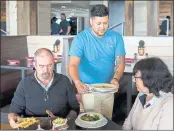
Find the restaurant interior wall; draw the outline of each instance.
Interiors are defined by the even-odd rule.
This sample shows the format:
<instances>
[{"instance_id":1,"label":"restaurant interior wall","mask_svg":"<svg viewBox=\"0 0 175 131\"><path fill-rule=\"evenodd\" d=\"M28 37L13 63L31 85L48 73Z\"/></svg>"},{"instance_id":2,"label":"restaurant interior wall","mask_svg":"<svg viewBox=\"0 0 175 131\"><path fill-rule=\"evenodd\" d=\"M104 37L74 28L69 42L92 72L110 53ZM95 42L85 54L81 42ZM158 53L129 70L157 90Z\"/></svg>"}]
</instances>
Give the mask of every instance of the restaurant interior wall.
<instances>
[{"instance_id":1,"label":"restaurant interior wall","mask_svg":"<svg viewBox=\"0 0 175 131\"><path fill-rule=\"evenodd\" d=\"M123 36L124 40L126 52L126 57L133 58L134 58L134 53L137 53L138 55L138 49L139 41L142 40L145 42L145 53L149 53L148 54L149 57L153 56L157 56L165 60L169 61L170 60L171 62L169 64L172 72L173 68L173 64L172 66L173 60L173 37L153 37L135 36ZM46 47L52 50L53 46L52 46L56 38L62 37L60 36L56 36L58 37L52 36L27 36L27 40L28 48L29 55L32 55L36 49L42 47Z\"/></svg>"},{"instance_id":2,"label":"restaurant interior wall","mask_svg":"<svg viewBox=\"0 0 175 131\"><path fill-rule=\"evenodd\" d=\"M134 17L133 21L134 27L133 25L134 31L134 36L147 36L152 28L149 29L150 26L148 25L150 22L147 16L150 15L147 13L150 13L148 9L148 2L151 2L149 1L134 1L134 15L131 17ZM50 35L50 20L52 16L51 9L52 2L48 1L38 1L37 4L37 22L36 26L37 30L37 35ZM19 23L18 22L18 16L17 1L6 1L6 30L9 34L10 35L21 35L20 33L18 34L19 29L21 24ZM121 20L123 19L123 15L120 16L119 14L124 13L127 15L126 12L127 9L122 6L118 6L120 2L125 2L125 6L128 1L90 1L89 5L86 6L87 7L92 7L93 4L101 3L105 4L109 2L109 10L114 10L114 8L115 8L119 11L112 14L109 22L110 26L116 21L116 23L120 22L119 19ZM161 17L165 17L166 15L170 15L171 17L171 37L173 34L173 20L174 22L173 13L173 6L172 1L160 1L159 8L159 16ZM86 29L90 26L89 23L89 18L88 13L82 13L80 14L76 12L69 12L68 16L71 15L77 15L86 16L84 22L85 20L85 24L84 25ZM30 35L29 29L24 29L26 30L26 34L24 35ZM29 25L27 25L22 27L26 28L28 28L31 26ZM21 22L23 23L30 24L27 22ZM76 2L72 2L75 4L76 6ZM126 23L131 21L125 21ZM115 27L116 31L121 32L117 30ZM83 6L82 2L78 2L82 4ZM114 4L110 4L110 2L112 3ZM123 12L120 10L124 10ZM84 4L84 9L85 7L85 5ZM115 3L119 2L118 3L118 4ZM26 15L21 15L24 16ZM19 19L22 20L24 19ZM126 16L125 19L126 20Z\"/></svg>"},{"instance_id":3,"label":"restaurant interior wall","mask_svg":"<svg viewBox=\"0 0 175 131\"><path fill-rule=\"evenodd\" d=\"M111 27L118 24L120 24L119 26L116 27L111 30L113 30L119 32L122 36L122 26L120 23L126 22L125 21L125 1L110 1L108 2L109 12L109 27Z\"/></svg>"}]
</instances>

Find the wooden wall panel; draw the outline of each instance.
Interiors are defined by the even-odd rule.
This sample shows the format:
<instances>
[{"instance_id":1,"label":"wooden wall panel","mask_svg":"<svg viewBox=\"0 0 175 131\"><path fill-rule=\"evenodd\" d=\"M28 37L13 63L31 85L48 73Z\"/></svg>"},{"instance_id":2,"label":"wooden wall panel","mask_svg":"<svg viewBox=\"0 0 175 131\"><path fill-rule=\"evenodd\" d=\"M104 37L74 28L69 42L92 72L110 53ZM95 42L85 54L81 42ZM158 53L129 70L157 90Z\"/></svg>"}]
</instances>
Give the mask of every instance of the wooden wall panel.
<instances>
[{"instance_id":1,"label":"wooden wall panel","mask_svg":"<svg viewBox=\"0 0 175 131\"><path fill-rule=\"evenodd\" d=\"M39 2L35 1L30 1L30 35L37 35L37 3Z\"/></svg>"},{"instance_id":2,"label":"wooden wall panel","mask_svg":"<svg viewBox=\"0 0 175 131\"><path fill-rule=\"evenodd\" d=\"M147 18L148 23L147 24L147 36L158 36L159 32L159 1L148 1Z\"/></svg>"},{"instance_id":3,"label":"wooden wall panel","mask_svg":"<svg viewBox=\"0 0 175 131\"><path fill-rule=\"evenodd\" d=\"M1 36L1 63L2 63L8 59L24 59L28 54L27 44L27 40L26 36Z\"/></svg>"},{"instance_id":4,"label":"wooden wall panel","mask_svg":"<svg viewBox=\"0 0 175 131\"><path fill-rule=\"evenodd\" d=\"M149 1L134 1L134 36L147 36L147 2Z\"/></svg>"},{"instance_id":5,"label":"wooden wall panel","mask_svg":"<svg viewBox=\"0 0 175 131\"><path fill-rule=\"evenodd\" d=\"M134 1L125 1L125 34L123 35L128 36L133 36L134 32Z\"/></svg>"},{"instance_id":6,"label":"wooden wall panel","mask_svg":"<svg viewBox=\"0 0 175 131\"><path fill-rule=\"evenodd\" d=\"M51 5L50 1L38 1L37 7L38 19L37 24L38 22L38 35L50 35L51 31Z\"/></svg>"},{"instance_id":7,"label":"wooden wall panel","mask_svg":"<svg viewBox=\"0 0 175 131\"><path fill-rule=\"evenodd\" d=\"M29 9L29 1L17 1L17 23L18 35L29 35L30 33L30 18L29 14L30 16Z\"/></svg>"}]
</instances>

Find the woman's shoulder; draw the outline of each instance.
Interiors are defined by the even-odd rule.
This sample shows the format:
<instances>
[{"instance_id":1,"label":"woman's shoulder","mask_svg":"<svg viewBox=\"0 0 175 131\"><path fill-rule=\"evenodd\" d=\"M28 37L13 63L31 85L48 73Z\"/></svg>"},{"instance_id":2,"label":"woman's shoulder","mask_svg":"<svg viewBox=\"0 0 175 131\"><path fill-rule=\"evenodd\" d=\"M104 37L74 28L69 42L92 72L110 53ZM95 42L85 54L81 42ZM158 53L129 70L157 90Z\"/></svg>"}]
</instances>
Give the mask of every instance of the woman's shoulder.
<instances>
[{"instance_id":1,"label":"woman's shoulder","mask_svg":"<svg viewBox=\"0 0 175 131\"><path fill-rule=\"evenodd\" d=\"M174 97L172 93L164 93L164 96L161 103L162 104L162 108L167 108L168 106L168 108L172 107L173 109L173 104L174 102L173 101Z\"/></svg>"}]
</instances>

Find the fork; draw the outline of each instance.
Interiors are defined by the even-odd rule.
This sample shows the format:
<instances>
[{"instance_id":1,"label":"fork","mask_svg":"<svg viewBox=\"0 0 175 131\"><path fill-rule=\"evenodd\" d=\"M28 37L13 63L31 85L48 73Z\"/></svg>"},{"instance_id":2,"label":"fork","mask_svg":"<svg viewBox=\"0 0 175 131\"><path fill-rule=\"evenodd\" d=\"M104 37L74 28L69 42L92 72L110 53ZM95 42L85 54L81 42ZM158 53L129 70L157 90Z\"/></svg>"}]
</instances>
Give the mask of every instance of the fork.
<instances>
[{"instance_id":1,"label":"fork","mask_svg":"<svg viewBox=\"0 0 175 131\"><path fill-rule=\"evenodd\" d=\"M95 92L95 90L90 83L88 86L89 87L89 91Z\"/></svg>"}]
</instances>

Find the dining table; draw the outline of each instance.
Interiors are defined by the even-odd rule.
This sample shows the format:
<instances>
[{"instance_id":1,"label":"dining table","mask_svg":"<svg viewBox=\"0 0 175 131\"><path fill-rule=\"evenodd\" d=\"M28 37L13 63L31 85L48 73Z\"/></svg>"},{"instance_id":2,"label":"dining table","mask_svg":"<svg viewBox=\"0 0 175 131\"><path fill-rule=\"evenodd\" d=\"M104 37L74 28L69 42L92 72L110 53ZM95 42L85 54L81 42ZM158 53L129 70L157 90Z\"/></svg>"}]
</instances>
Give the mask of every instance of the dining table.
<instances>
[{"instance_id":1,"label":"dining table","mask_svg":"<svg viewBox=\"0 0 175 131\"><path fill-rule=\"evenodd\" d=\"M87 128L79 127L77 124L76 126L75 119L72 119L68 120L67 124L68 126L67 130L122 130L122 126L117 124L111 120L107 118L106 119L108 120L107 124L101 127L97 128ZM15 129L11 128L9 123L8 122L5 122L1 123L1 125L0 129L3 130L13 130ZM46 126L48 127L44 129L49 130L53 128L50 126ZM47 119L47 118L48 117L44 118Z\"/></svg>"}]
</instances>

